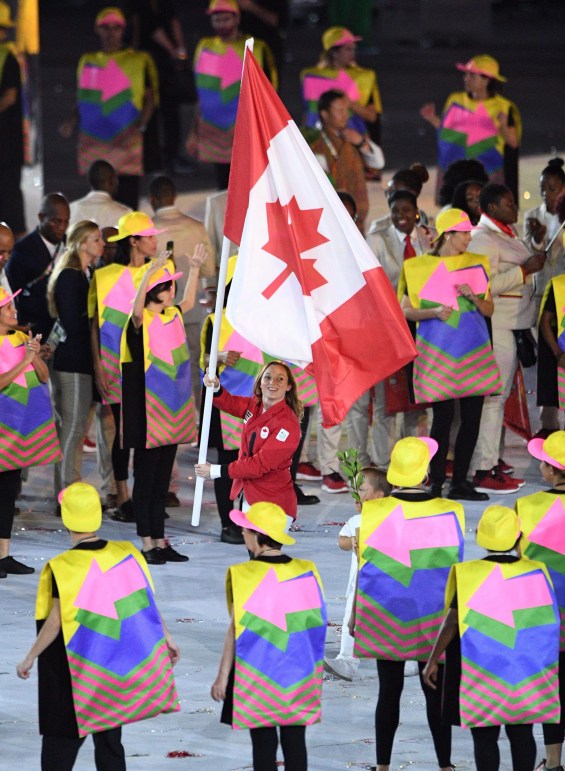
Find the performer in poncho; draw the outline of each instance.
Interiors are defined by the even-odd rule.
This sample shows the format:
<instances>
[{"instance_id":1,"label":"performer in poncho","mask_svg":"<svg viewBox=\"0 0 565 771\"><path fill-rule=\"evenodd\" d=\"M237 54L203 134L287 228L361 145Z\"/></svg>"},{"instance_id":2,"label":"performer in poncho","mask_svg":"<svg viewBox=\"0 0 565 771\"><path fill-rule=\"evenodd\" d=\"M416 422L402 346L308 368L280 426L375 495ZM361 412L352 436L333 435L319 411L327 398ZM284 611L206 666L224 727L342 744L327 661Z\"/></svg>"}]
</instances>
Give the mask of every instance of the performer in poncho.
<instances>
[{"instance_id":1,"label":"performer in poncho","mask_svg":"<svg viewBox=\"0 0 565 771\"><path fill-rule=\"evenodd\" d=\"M224 702L221 720L236 729L250 729L253 751L253 768L257 771L275 768L279 733L286 768L293 771L307 771L307 754L305 740L306 726L320 721L324 647L327 622L326 607L320 578L314 563L289 557L281 553L282 545L293 545L296 540L285 532L285 513L281 507L272 503L260 502L252 505L247 512L231 511L232 521L243 528L244 543L253 556L253 560L230 567L227 574L226 591L231 620L227 632L218 675L211 689L212 699Z\"/></svg>"},{"instance_id":2,"label":"performer in poncho","mask_svg":"<svg viewBox=\"0 0 565 771\"><path fill-rule=\"evenodd\" d=\"M437 218L438 237L432 254L415 257L404 262L398 292L406 319L417 323L416 344L419 354L414 363L413 376L415 403L432 402L433 420L430 436L438 442L438 451L430 465L430 474L433 496L440 496L446 476L446 463L449 446L449 437L457 400L460 406L461 422L454 448L453 476L448 497L457 500L488 500L486 493L479 492L466 480L479 432L484 395L499 393L502 389L500 374L494 355L486 319L492 315L494 307L489 290L490 267L488 257L466 252L472 227L468 215L460 209L450 209Z\"/></svg>"},{"instance_id":3,"label":"performer in poncho","mask_svg":"<svg viewBox=\"0 0 565 771\"><path fill-rule=\"evenodd\" d=\"M444 719L471 729L477 771L498 771L500 764L499 742L500 726L504 724L509 741L514 771L532 771L536 757L536 745L532 731L532 723L558 723L560 714L558 675L559 640L559 609L546 565L520 556L520 521L512 509L498 505L486 507L477 529L477 544L487 550L485 558L456 565L451 570L446 591L446 616L423 674L427 686L441 690L437 677L439 659L447 648L446 673L444 679ZM460 649L455 642L459 634Z\"/></svg>"},{"instance_id":4,"label":"performer in poncho","mask_svg":"<svg viewBox=\"0 0 565 771\"><path fill-rule=\"evenodd\" d=\"M62 491L59 497L63 523L70 530L71 548L48 562L42 571L37 595L36 616L39 633L28 654L17 666L18 677L27 679L38 656L39 728L43 736L41 765L42 771L71 771L85 737L92 733L95 747L95 765L98 770L125 771L126 766L120 726L166 712L179 711L179 704L171 667L179 660L180 652L161 618L155 603L152 579L144 559L131 543L107 541L97 535L101 522L101 504L97 491L89 484L77 482Z\"/></svg>"},{"instance_id":5,"label":"performer in poncho","mask_svg":"<svg viewBox=\"0 0 565 771\"><path fill-rule=\"evenodd\" d=\"M354 656L361 658L376 658L379 678L379 693L375 716L377 771L388 771L396 732L400 722L400 703L404 682L405 661L417 661L426 705L426 713L439 767L444 771L451 770L451 728L441 724L441 696L424 684L421 675L441 623L446 582L451 566L463 558L464 511L460 503L433 497L423 489L429 462L437 450L435 439L408 437L398 441L393 450L387 478L393 489L390 497L365 502L362 508L359 541L359 568L356 610Z\"/></svg>"}]
</instances>

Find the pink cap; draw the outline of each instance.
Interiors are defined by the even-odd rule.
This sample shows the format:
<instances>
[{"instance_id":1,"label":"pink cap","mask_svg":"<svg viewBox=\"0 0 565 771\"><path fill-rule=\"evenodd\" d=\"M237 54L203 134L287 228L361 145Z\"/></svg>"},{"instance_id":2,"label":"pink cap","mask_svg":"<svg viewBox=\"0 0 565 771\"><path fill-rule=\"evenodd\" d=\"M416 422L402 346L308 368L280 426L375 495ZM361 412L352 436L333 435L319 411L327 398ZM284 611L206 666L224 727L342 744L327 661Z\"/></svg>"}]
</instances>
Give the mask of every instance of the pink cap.
<instances>
[{"instance_id":1,"label":"pink cap","mask_svg":"<svg viewBox=\"0 0 565 771\"><path fill-rule=\"evenodd\" d=\"M158 271L153 281L149 285L147 291L149 291L160 284L166 283L170 281L175 281L179 279L183 275L182 271L171 273L167 267L166 267Z\"/></svg>"},{"instance_id":2,"label":"pink cap","mask_svg":"<svg viewBox=\"0 0 565 771\"><path fill-rule=\"evenodd\" d=\"M534 457L558 469L565 470L565 455L563 451L565 448L565 432L558 430L545 439L539 438L535 438L529 441L527 447L530 454ZM555 457L559 456L560 460Z\"/></svg>"},{"instance_id":3,"label":"pink cap","mask_svg":"<svg viewBox=\"0 0 565 771\"><path fill-rule=\"evenodd\" d=\"M240 9L236 0L211 0L209 7L206 12L209 15L216 13L231 13L240 16Z\"/></svg>"},{"instance_id":4,"label":"pink cap","mask_svg":"<svg viewBox=\"0 0 565 771\"><path fill-rule=\"evenodd\" d=\"M0 288L0 308L12 301L23 289L19 289L15 292L11 294L7 292L4 288Z\"/></svg>"}]
</instances>

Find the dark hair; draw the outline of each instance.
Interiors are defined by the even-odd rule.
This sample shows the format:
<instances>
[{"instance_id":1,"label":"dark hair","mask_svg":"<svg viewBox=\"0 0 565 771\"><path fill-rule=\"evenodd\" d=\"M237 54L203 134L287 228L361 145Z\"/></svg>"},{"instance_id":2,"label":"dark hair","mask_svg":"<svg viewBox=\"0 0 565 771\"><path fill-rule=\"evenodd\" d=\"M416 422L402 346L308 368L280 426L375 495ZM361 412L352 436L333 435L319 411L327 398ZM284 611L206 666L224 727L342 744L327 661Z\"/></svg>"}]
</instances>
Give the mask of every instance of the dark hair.
<instances>
[{"instance_id":1,"label":"dark hair","mask_svg":"<svg viewBox=\"0 0 565 771\"><path fill-rule=\"evenodd\" d=\"M418 197L421 192L424 183L428 181L430 177L427 169L425 165L419 162L415 162L408 167L398 170L392 177L390 182L414 193Z\"/></svg>"},{"instance_id":2,"label":"dark hair","mask_svg":"<svg viewBox=\"0 0 565 771\"><path fill-rule=\"evenodd\" d=\"M277 542L265 534L255 531L256 536L257 540L257 544L260 546L266 546L273 549L281 549L282 545L281 543Z\"/></svg>"},{"instance_id":3,"label":"dark hair","mask_svg":"<svg viewBox=\"0 0 565 771\"><path fill-rule=\"evenodd\" d=\"M128 236L115 242L116 248L113 261L114 263L127 266L130 262L130 249L129 236Z\"/></svg>"},{"instance_id":4,"label":"dark hair","mask_svg":"<svg viewBox=\"0 0 565 771\"><path fill-rule=\"evenodd\" d=\"M346 96L344 92L336 89L330 89L330 90L323 92L319 98L317 105L317 109L319 114L324 111L328 112L332 104L336 100L345 98Z\"/></svg>"},{"instance_id":5,"label":"dark hair","mask_svg":"<svg viewBox=\"0 0 565 771\"><path fill-rule=\"evenodd\" d=\"M113 166L107 161L99 159L94 161L90 166L87 173L87 176L89 184L94 190L101 190L107 187L110 182L115 179L116 173Z\"/></svg>"},{"instance_id":6,"label":"dark hair","mask_svg":"<svg viewBox=\"0 0 565 771\"><path fill-rule=\"evenodd\" d=\"M173 181L168 176L161 175L154 178L149 185L149 195L158 199L167 198L176 196L176 189Z\"/></svg>"},{"instance_id":7,"label":"dark hair","mask_svg":"<svg viewBox=\"0 0 565 771\"><path fill-rule=\"evenodd\" d=\"M449 165L443 176L442 184L438 193L438 201L440 206L446 206L451 204L455 188L461 183L472 179L485 184L489 183L489 178L482 163L474 159L462 159Z\"/></svg>"},{"instance_id":8,"label":"dark hair","mask_svg":"<svg viewBox=\"0 0 565 771\"><path fill-rule=\"evenodd\" d=\"M565 221L565 191L560 193L555 202L554 207L554 212L557 216L561 224Z\"/></svg>"},{"instance_id":9,"label":"dark hair","mask_svg":"<svg viewBox=\"0 0 565 771\"><path fill-rule=\"evenodd\" d=\"M287 404L296 415L300 422L304 413L304 407L298 395L296 382L292 372L288 364L282 361L277 360L273 360L264 365L256 377L254 384L253 393L259 400L262 400L261 383L262 378L268 368L274 365L282 367L286 372L289 384L292 387L285 393L285 400Z\"/></svg>"},{"instance_id":10,"label":"dark hair","mask_svg":"<svg viewBox=\"0 0 565 771\"><path fill-rule=\"evenodd\" d=\"M156 285L146 292L144 305L147 306L151 302L157 303L161 302L158 297L160 293L171 288L173 282L170 280L164 281Z\"/></svg>"},{"instance_id":11,"label":"dark hair","mask_svg":"<svg viewBox=\"0 0 565 771\"><path fill-rule=\"evenodd\" d=\"M451 203L453 208L457 208L463 210L470 218L472 221L473 216L468 206L466 195L468 187L472 185L476 185L482 189L486 183L476 180L467 180L457 185L454 191Z\"/></svg>"},{"instance_id":12,"label":"dark hair","mask_svg":"<svg viewBox=\"0 0 565 771\"><path fill-rule=\"evenodd\" d=\"M372 466L371 466L361 468L361 473L375 491L380 491L386 496L390 495L392 491L392 485L386 480L386 471Z\"/></svg>"},{"instance_id":13,"label":"dark hair","mask_svg":"<svg viewBox=\"0 0 565 771\"><path fill-rule=\"evenodd\" d=\"M481 191L480 196L480 207L482 212L488 215L488 209L491 204L498 204L503 196L511 192L509 188L505 185L491 182L485 185Z\"/></svg>"},{"instance_id":14,"label":"dark hair","mask_svg":"<svg viewBox=\"0 0 565 771\"><path fill-rule=\"evenodd\" d=\"M413 205L416 210L418 209L417 198L413 193L408 190L399 190L393 192L388 198L388 204L390 209L395 201L403 200L407 200Z\"/></svg>"},{"instance_id":15,"label":"dark hair","mask_svg":"<svg viewBox=\"0 0 565 771\"><path fill-rule=\"evenodd\" d=\"M353 196L347 191L340 190L336 192L340 199L344 204L349 203L355 216L357 213L357 205L355 200Z\"/></svg>"},{"instance_id":16,"label":"dark hair","mask_svg":"<svg viewBox=\"0 0 565 771\"><path fill-rule=\"evenodd\" d=\"M541 173L541 176L553 176L557 178L562 183L560 184L565 184L565 172L563 171L563 167L565 163L561 158L557 157L551 159Z\"/></svg>"}]
</instances>

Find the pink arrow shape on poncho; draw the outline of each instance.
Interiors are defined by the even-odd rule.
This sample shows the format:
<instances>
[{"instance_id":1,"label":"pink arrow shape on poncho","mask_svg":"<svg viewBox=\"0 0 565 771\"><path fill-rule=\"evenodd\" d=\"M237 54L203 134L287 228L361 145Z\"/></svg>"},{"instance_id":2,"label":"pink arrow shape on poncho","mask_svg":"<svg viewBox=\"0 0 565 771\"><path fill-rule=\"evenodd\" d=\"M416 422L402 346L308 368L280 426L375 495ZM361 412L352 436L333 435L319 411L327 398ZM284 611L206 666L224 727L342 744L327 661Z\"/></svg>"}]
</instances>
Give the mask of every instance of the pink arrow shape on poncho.
<instances>
[{"instance_id":1,"label":"pink arrow shape on poncho","mask_svg":"<svg viewBox=\"0 0 565 771\"><path fill-rule=\"evenodd\" d=\"M229 46L224 54L219 54L208 51L203 51L198 59L196 67L197 73L219 78L221 89L224 90L235 83L241 80L243 63L242 60L231 46Z\"/></svg>"},{"instance_id":2,"label":"pink arrow shape on poncho","mask_svg":"<svg viewBox=\"0 0 565 771\"><path fill-rule=\"evenodd\" d=\"M263 365L263 355L261 350L241 336L236 330L234 330L225 344L225 349L239 352L242 358Z\"/></svg>"},{"instance_id":3,"label":"pink arrow shape on poncho","mask_svg":"<svg viewBox=\"0 0 565 771\"><path fill-rule=\"evenodd\" d=\"M343 91L351 101L357 102L361 96L357 85L353 79L344 70L340 70L337 78L330 78L320 73L320 75L311 74L307 75L304 81L304 95L306 100L311 101L316 101L320 98L321 94L331 89L335 89Z\"/></svg>"},{"instance_id":4,"label":"pink arrow shape on poncho","mask_svg":"<svg viewBox=\"0 0 565 771\"><path fill-rule=\"evenodd\" d=\"M498 128L487 111L483 104L479 102L475 110L469 110L455 104L449 107L442 124L442 128L447 128L467 135L467 147L487 140L492 139L498 135Z\"/></svg>"},{"instance_id":5,"label":"pink arrow shape on poncho","mask_svg":"<svg viewBox=\"0 0 565 771\"><path fill-rule=\"evenodd\" d=\"M103 304L110 308L121 312L127 315L131 314L132 304L136 294L136 290L132 276L129 270L125 270L103 299Z\"/></svg>"},{"instance_id":6,"label":"pink arrow shape on poncho","mask_svg":"<svg viewBox=\"0 0 565 771\"><path fill-rule=\"evenodd\" d=\"M367 545L406 566L411 568L411 550L421 549L460 546L460 532L457 519L453 511L445 514L406 520L400 504L388 515L366 540Z\"/></svg>"},{"instance_id":7,"label":"pink arrow shape on poncho","mask_svg":"<svg viewBox=\"0 0 565 771\"><path fill-rule=\"evenodd\" d=\"M99 67L91 65L86 65L81 74L80 81L80 89L93 90L100 91L102 101L105 102L131 87L130 80L115 61L110 59L105 67Z\"/></svg>"},{"instance_id":8,"label":"pink arrow shape on poncho","mask_svg":"<svg viewBox=\"0 0 565 771\"><path fill-rule=\"evenodd\" d=\"M104 573L94 558L84 582L74 603L75 606L92 613L114 619L118 619L115 603L136 591L147 588L147 583L142 570L132 556Z\"/></svg>"},{"instance_id":9,"label":"pink arrow shape on poncho","mask_svg":"<svg viewBox=\"0 0 565 771\"><path fill-rule=\"evenodd\" d=\"M565 555L565 509L560 497L557 497L544 516L538 523L527 539L531 542Z\"/></svg>"},{"instance_id":10,"label":"pink arrow shape on poncho","mask_svg":"<svg viewBox=\"0 0 565 771\"><path fill-rule=\"evenodd\" d=\"M25 355L24 343L15 347L14 346L7 335L3 340L0 346L2 350L2 368L4 372L7 372L20 363L23 359L22 350ZM27 383L25 373L34 367L30 363L24 371L11 381L27 389Z\"/></svg>"},{"instance_id":11,"label":"pink arrow shape on poncho","mask_svg":"<svg viewBox=\"0 0 565 771\"><path fill-rule=\"evenodd\" d=\"M150 343L151 354L157 358L172 365L174 362L172 352L181 346L186 340L182 324L176 322L175 316L165 323L159 316L155 316L150 323L148 332Z\"/></svg>"},{"instance_id":12,"label":"pink arrow shape on poncho","mask_svg":"<svg viewBox=\"0 0 565 771\"><path fill-rule=\"evenodd\" d=\"M468 608L515 629L514 611L552 605L552 598L545 575L541 571L534 573L511 578L505 580L500 565L497 565L466 604Z\"/></svg>"},{"instance_id":13,"label":"pink arrow shape on poncho","mask_svg":"<svg viewBox=\"0 0 565 771\"><path fill-rule=\"evenodd\" d=\"M306 576L279 582L275 570L271 568L242 608L248 612L265 620L283 630L287 631L286 614L320 608L321 604L318 585L314 576Z\"/></svg>"},{"instance_id":14,"label":"pink arrow shape on poncho","mask_svg":"<svg viewBox=\"0 0 565 771\"><path fill-rule=\"evenodd\" d=\"M457 308L459 295L456 288L457 285L468 284L476 295L486 293L488 282L484 268L480 265L453 271L449 271L444 261L440 261L437 267L430 276L418 294L420 299L443 304L450 307Z\"/></svg>"}]
</instances>

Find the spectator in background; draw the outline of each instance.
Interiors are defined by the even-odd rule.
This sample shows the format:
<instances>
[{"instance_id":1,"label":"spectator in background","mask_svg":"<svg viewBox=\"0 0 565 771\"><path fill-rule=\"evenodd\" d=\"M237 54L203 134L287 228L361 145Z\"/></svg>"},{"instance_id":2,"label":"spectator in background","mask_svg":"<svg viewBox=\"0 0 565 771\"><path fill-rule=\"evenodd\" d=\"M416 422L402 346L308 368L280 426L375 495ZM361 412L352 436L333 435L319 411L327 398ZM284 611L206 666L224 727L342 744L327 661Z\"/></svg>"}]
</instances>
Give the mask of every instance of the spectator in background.
<instances>
[{"instance_id":1,"label":"spectator in background","mask_svg":"<svg viewBox=\"0 0 565 771\"><path fill-rule=\"evenodd\" d=\"M0 188L0 211L2 218L7 221L17 237L22 237L26 231L23 196L21 190L21 172L24 161L24 147L22 101L21 74L13 45L7 42L10 29L16 25L11 21L10 8L7 2L0 2L0 146L3 150L0 154L0 177L2 181Z\"/></svg>"},{"instance_id":2,"label":"spectator in background","mask_svg":"<svg viewBox=\"0 0 565 771\"><path fill-rule=\"evenodd\" d=\"M449 165L442 177L441 187L438 180L438 204L445 209L451 206L454 193L458 185L464 182L472 180L485 184L490 180L484 166L480 161L472 159L464 159L456 161Z\"/></svg>"},{"instance_id":3,"label":"spectator in background","mask_svg":"<svg viewBox=\"0 0 565 771\"><path fill-rule=\"evenodd\" d=\"M201 161L215 164L216 183L219 190L227 189L235 124L239 97L239 89L246 41L249 37L242 34L239 29L240 11L236 0L211 0L208 11L215 35L203 38L198 42L194 57L194 68L198 98L198 107L192 130L186 142L186 151ZM269 47L261 39L255 39L253 53L276 89L279 82L273 55Z\"/></svg>"},{"instance_id":4,"label":"spectator in background","mask_svg":"<svg viewBox=\"0 0 565 771\"><path fill-rule=\"evenodd\" d=\"M38 215L39 225L33 232L16 242L6 268L7 276L11 287L14 292L22 290L16 301L20 324L30 324L33 332L42 335L42 343L44 347L53 326L53 320L48 311L46 295L47 281L58 257L64 249L65 235L69 222L70 213L67 199L60 193L51 193L43 197Z\"/></svg>"},{"instance_id":5,"label":"spectator in background","mask_svg":"<svg viewBox=\"0 0 565 771\"><path fill-rule=\"evenodd\" d=\"M108 227L115 227L120 217L131 212L130 208L114 200L114 196L117 194L119 183L115 170L111 164L104 160L96 160L89 166L87 178L91 189L87 195L70 203L70 226L81 220L91 220L97 223L101 230Z\"/></svg>"},{"instance_id":6,"label":"spectator in background","mask_svg":"<svg viewBox=\"0 0 565 771\"><path fill-rule=\"evenodd\" d=\"M60 125L59 130L63 138L70 138L77 123L79 128L78 147L79 174L86 174L92 162L100 158L106 158L115 168L119 178L118 198L132 208L137 209L139 194L139 181L144 172L143 153L145 132L158 100L158 74L150 54L123 47L123 39L126 22L123 12L117 7L105 7L96 17L95 30L100 40L100 51L85 53L79 61L77 73L77 104L71 115Z\"/></svg>"},{"instance_id":7,"label":"spectator in background","mask_svg":"<svg viewBox=\"0 0 565 771\"><path fill-rule=\"evenodd\" d=\"M459 209L465 212L474 226L478 224L481 215L480 204L480 193L485 183L475 180L470 180L458 184L454 191L451 204L453 208Z\"/></svg>"},{"instance_id":8,"label":"spectator in background","mask_svg":"<svg viewBox=\"0 0 565 771\"><path fill-rule=\"evenodd\" d=\"M0 222L0 287L4 289L6 292L11 293L11 291L5 268L8 262L14 246L14 235L10 227L4 222Z\"/></svg>"}]
</instances>

